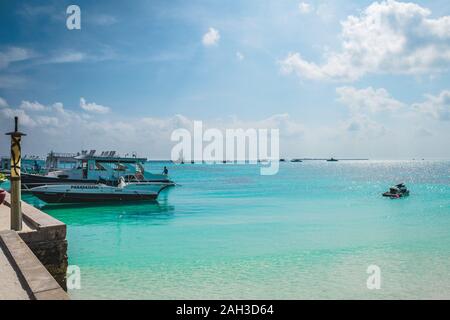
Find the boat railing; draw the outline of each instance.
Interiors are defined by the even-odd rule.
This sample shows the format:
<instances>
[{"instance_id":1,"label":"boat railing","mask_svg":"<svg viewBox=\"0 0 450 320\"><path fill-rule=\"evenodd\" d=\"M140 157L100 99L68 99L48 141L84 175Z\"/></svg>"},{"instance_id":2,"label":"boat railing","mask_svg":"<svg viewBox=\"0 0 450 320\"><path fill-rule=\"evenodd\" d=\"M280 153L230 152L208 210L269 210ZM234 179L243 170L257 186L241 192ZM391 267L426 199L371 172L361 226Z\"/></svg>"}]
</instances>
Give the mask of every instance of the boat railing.
<instances>
[{"instance_id":1,"label":"boat railing","mask_svg":"<svg viewBox=\"0 0 450 320\"><path fill-rule=\"evenodd\" d=\"M47 156L51 157L56 158L73 158L78 155L75 153L51 153Z\"/></svg>"}]
</instances>

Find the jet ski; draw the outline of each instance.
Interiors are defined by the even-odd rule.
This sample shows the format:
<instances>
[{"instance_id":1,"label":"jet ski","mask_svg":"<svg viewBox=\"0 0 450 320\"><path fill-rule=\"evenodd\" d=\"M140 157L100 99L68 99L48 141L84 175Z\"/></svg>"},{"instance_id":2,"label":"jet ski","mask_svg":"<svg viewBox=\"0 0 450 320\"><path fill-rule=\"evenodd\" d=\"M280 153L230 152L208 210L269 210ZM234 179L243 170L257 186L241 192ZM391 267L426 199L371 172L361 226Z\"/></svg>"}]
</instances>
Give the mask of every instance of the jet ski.
<instances>
[{"instance_id":1,"label":"jet ski","mask_svg":"<svg viewBox=\"0 0 450 320\"><path fill-rule=\"evenodd\" d=\"M394 186L390 187L389 191L386 192L382 194L384 197L388 197L392 199L396 199L404 197L409 196L410 192L405 185L406 184L401 183Z\"/></svg>"}]
</instances>

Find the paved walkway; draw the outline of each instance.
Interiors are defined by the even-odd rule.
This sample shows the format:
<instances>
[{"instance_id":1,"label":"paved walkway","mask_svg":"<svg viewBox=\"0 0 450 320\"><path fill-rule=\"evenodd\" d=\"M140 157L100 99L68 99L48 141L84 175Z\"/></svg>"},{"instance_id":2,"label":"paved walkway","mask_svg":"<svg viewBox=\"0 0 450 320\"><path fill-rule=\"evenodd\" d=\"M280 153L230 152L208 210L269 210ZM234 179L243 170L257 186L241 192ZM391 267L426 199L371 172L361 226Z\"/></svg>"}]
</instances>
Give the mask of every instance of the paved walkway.
<instances>
[{"instance_id":1,"label":"paved walkway","mask_svg":"<svg viewBox=\"0 0 450 320\"><path fill-rule=\"evenodd\" d=\"M27 292L32 300L64 300L69 299L68 295L60 286L45 267L41 263L24 241L21 238L17 232L8 230L9 231L0 231L0 246L2 247L3 253L8 259L10 266L4 269L16 272L16 277L11 277L11 274L5 279L12 288L12 290L15 295L14 299L19 299L22 288L26 288ZM1 292L4 288L0 287ZM15 282L20 279L19 283Z\"/></svg>"},{"instance_id":2,"label":"paved walkway","mask_svg":"<svg viewBox=\"0 0 450 320\"><path fill-rule=\"evenodd\" d=\"M0 292L0 300L28 300L30 299L26 291L22 286L17 273L12 266L7 256L4 246L0 242L0 281L2 289ZM0 231L6 230L10 230L10 208L0 203ZM31 229L24 223L24 229Z\"/></svg>"},{"instance_id":3,"label":"paved walkway","mask_svg":"<svg viewBox=\"0 0 450 320\"><path fill-rule=\"evenodd\" d=\"M32 229L24 220L21 233L10 231L10 208L4 204L0 204L0 300L29 300L68 299L67 295L53 277L46 269L23 240L21 236L33 233L38 231ZM36 215L36 209L30 208L25 202L21 208L29 210L26 217ZM40 212L42 222L54 219Z\"/></svg>"},{"instance_id":4,"label":"paved walkway","mask_svg":"<svg viewBox=\"0 0 450 320\"><path fill-rule=\"evenodd\" d=\"M6 230L10 230L10 208L3 204L0 204L0 231ZM22 231L30 231L32 230L29 225L27 225L24 221L22 227L23 227Z\"/></svg>"},{"instance_id":5,"label":"paved walkway","mask_svg":"<svg viewBox=\"0 0 450 320\"><path fill-rule=\"evenodd\" d=\"M41 259L54 259L57 267L62 268L63 277L61 281L65 281L65 267L67 263L66 253L67 245L65 241L66 233L66 225L26 203L22 201L22 210L24 219L22 225L22 230L18 232L10 230L10 207L5 204L0 204L0 300L62 300L69 299L67 294L26 243L41 245L44 249L39 252ZM10 204L10 196L7 192L5 202ZM52 249L48 251L49 245ZM59 258L58 254L63 255Z\"/></svg>"},{"instance_id":6,"label":"paved walkway","mask_svg":"<svg viewBox=\"0 0 450 320\"><path fill-rule=\"evenodd\" d=\"M30 299L26 291L22 286L17 273L13 268L10 263L5 253L5 250L0 243L0 281L1 285L0 296L0 300L28 300Z\"/></svg>"}]
</instances>

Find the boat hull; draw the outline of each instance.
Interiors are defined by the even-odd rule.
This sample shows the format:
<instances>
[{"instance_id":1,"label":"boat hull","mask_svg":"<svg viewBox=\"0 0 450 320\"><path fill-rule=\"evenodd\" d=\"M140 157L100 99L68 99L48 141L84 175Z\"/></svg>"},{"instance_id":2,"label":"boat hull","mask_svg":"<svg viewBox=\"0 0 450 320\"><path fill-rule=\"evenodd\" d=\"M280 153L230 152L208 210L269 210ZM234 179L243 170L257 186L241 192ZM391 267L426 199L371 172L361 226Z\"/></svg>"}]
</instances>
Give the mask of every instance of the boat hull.
<instances>
[{"instance_id":1,"label":"boat hull","mask_svg":"<svg viewBox=\"0 0 450 320\"><path fill-rule=\"evenodd\" d=\"M75 183L92 184L96 184L100 182L96 180L86 180L62 178L50 177L40 175L30 174L22 174L21 179L22 190L26 191L33 188L48 185L62 185ZM145 182L159 183L163 184L174 185L174 184L171 180L167 179L168 180L160 180L142 181ZM100 181L108 185L116 186L118 182L116 181Z\"/></svg>"},{"instance_id":2,"label":"boat hull","mask_svg":"<svg viewBox=\"0 0 450 320\"><path fill-rule=\"evenodd\" d=\"M128 194L106 193L99 194L97 193L73 193L36 191L32 191L33 195L43 201L47 203L90 203L113 202L123 202L146 201L155 201L159 194Z\"/></svg>"},{"instance_id":3,"label":"boat hull","mask_svg":"<svg viewBox=\"0 0 450 320\"><path fill-rule=\"evenodd\" d=\"M98 182L94 180L65 179L60 178L41 176L43 175L26 174L22 174L21 179L22 190L27 190L32 188L39 187L46 185L63 184L79 183L81 182L87 184L94 184Z\"/></svg>"},{"instance_id":4,"label":"boat hull","mask_svg":"<svg viewBox=\"0 0 450 320\"><path fill-rule=\"evenodd\" d=\"M386 192L381 195L384 197L388 197L392 199L402 198L405 197L409 196L409 191L406 192L398 194L394 194L389 192Z\"/></svg>"}]
</instances>

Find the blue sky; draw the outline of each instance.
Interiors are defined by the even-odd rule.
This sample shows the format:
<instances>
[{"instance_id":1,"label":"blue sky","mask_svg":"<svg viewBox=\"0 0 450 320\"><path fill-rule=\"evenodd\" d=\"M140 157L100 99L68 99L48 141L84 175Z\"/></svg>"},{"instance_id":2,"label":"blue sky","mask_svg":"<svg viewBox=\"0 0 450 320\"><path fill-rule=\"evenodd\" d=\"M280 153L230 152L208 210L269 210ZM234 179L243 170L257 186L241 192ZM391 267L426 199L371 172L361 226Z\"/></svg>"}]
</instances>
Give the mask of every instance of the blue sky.
<instances>
[{"instance_id":1,"label":"blue sky","mask_svg":"<svg viewBox=\"0 0 450 320\"><path fill-rule=\"evenodd\" d=\"M281 148L283 156L354 156L377 158L450 157L448 145L449 128L450 4L446 1L422 1L406 2L257 0L232 1L0 1L0 123L6 127L14 115L21 116L26 131L32 133L24 143L30 153L44 154L51 149L75 151L81 148L117 149L123 152L136 151L153 158L167 158L170 153L170 132L179 125L190 126L193 120L202 120L212 127L279 127L281 131ZM65 8L76 3L81 9L81 30L67 30ZM5 154L7 142L2 138L0 154Z\"/></svg>"}]
</instances>

